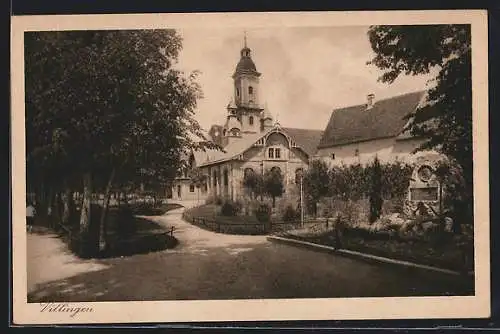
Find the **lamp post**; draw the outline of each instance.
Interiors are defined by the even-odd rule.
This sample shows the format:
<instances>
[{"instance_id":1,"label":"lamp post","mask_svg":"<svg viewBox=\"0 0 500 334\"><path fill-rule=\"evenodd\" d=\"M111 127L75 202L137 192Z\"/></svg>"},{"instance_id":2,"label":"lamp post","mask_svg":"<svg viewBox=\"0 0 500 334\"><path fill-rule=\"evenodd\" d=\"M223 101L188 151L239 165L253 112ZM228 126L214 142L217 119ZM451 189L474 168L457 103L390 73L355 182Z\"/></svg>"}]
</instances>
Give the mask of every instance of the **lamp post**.
<instances>
[{"instance_id":1,"label":"lamp post","mask_svg":"<svg viewBox=\"0 0 500 334\"><path fill-rule=\"evenodd\" d=\"M301 169L300 176L300 199L301 217L301 225L303 228L304 224L304 209L303 192L303 172Z\"/></svg>"},{"instance_id":2,"label":"lamp post","mask_svg":"<svg viewBox=\"0 0 500 334\"><path fill-rule=\"evenodd\" d=\"M260 197L261 202L263 202L263 193L264 171L264 163L262 160L260 164L261 168L261 178L259 183L259 187Z\"/></svg>"}]
</instances>

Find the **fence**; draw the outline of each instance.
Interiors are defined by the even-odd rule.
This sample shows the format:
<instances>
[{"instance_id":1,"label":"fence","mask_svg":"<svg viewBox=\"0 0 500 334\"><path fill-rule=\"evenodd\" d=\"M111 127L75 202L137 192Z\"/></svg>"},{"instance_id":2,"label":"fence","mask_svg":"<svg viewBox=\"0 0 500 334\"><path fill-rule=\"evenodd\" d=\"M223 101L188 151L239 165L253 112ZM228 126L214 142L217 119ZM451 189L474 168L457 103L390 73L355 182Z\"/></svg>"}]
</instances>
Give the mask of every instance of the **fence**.
<instances>
[{"instance_id":1,"label":"fence","mask_svg":"<svg viewBox=\"0 0 500 334\"><path fill-rule=\"evenodd\" d=\"M206 217L194 216L186 212L182 214L183 219L195 225L208 230L220 233L230 234L253 235L260 235L278 232L281 232L302 227L302 226L320 225L325 224L328 228L329 220L320 220L316 219L303 221L303 223L299 221L290 222L276 221L271 221L268 223L262 222L254 223L250 222L240 223L231 223L223 222L211 217Z\"/></svg>"}]
</instances>

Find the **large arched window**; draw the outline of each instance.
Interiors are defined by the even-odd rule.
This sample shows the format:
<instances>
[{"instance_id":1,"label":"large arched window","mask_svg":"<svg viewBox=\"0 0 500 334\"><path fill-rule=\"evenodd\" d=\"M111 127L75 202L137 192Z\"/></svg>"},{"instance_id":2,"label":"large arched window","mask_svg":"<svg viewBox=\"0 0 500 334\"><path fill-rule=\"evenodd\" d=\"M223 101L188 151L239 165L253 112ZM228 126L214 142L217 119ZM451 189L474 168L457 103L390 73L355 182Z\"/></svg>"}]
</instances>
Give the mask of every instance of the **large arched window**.
<instances>
[{"instance_id":1,"label":"large arched window","mask_svg":"<svg viewBox=\"0 0 500 334\"><path fill-rule=\"evenodd\" d=\"M253 87L251 86L249 86L248 89L249 94L252 95L253 93Z\"/></svg>"},{"instance_id":2,"label":"large arched window","mask_svg":"<svg viewBox=\"0 0 500 334\"><path fill-rule=\"evenodd\" d=\"M228 171L226 168L223 173L223 183L225 187L227 187L229 183L228 172Z\"/></svg>"},{"instance_id":3,"label":"large arched window","mask_svg":"<svg viewBox=\"0 0 500 334\"><path fill-rule=\"evenodd\" d=\"M301 168L297 168L295 172L295 182L296 184L300 184L303 173L303 169Z\"/></svg>"},{"instance_id":4,"label":"large arched window","mask_svg":"<svg viewBox=\"0 0 500 334\"><path fill-rule=\"evenodd\" d=\"M252 168L245 168L244 171L244 177L249 177L247 176L253 175L254 171Z\"/></svg>"},{"instance_id":5,"label":"large arched window","mask_svg":"<svg viewBox=\"0 0 500 334\"><path fill-rule=\"evenodd\" d=\"M282 175L280 167L276 166L275 166L271 168L271 172L275 173L279 173L277 174Z\"/></svg>"},{"instance_id":6,"label":"large arched window","mask_svg":"<svg viewBox=\"0 0 500 334\"><path fill-rule=\"evenodd\" d=\"M236 128L233 128L229 131L229 135L232 136L239 137L240 135L240 130Z\"/></svg>"},{"instance_id":7,"label":"large arched window","mask_svg":"<svg viewBox=\"0 0 500 334\"><path fill-rule=\"evenodd\" d=\"M250 116L249 119L249 125L253 125L254 124L254 120L253 116Z\"/></svg>"}]
</instances>

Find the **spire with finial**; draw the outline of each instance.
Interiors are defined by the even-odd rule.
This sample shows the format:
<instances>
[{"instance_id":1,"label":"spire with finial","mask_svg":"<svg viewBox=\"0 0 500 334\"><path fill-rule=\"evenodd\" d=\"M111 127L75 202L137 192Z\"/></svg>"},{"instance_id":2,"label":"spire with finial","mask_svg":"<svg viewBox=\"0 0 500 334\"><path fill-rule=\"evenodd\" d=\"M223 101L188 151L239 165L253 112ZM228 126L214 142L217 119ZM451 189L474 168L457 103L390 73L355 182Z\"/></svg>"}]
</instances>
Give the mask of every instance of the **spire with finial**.
<instances>
[{"instance_id":1,"label":"spire with finial","mask_svg":"<svg viewBox=\"0 0 500 334\"><path fill-rule=\"evenodd\" d=\"M242 57L246 57L250 58L251 57L250 52L250 48L248 48L247 43L247 33L245 29L244 34L244 46L241 51L241 55Z\"/></svg>"},{"instance_id":2,"label":"spire with finial","mask_svg":"<svg viewBox=\"0 0 500 334\"><path fill-rule=\"evenodd\" d=\"M256 76L260 76L260 74L257 70L255 65L251 57L251 50L247 44L247 33L245 29L244 34L244 45L240 52L240 60L237 65L233 78L238 74L244 73L249 74Z\"/></svg>"}]
</instances>

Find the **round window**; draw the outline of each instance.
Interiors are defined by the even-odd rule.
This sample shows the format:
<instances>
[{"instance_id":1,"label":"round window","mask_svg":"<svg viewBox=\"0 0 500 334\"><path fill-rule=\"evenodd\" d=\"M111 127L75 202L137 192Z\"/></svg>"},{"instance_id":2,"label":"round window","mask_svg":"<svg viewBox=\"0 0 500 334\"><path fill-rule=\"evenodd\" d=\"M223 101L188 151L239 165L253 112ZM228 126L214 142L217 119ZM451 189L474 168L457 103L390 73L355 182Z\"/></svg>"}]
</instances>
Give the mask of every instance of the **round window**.
<instances>
[{"instance_id":1,"label":"round window","mask_svg":"<svg viewBox=\"0 0 500 334\"><path fill-rule=\"evenodd\" d=\"M417 173L418 173L418 176L421 181L426 182L432 177L433 173L432 169L428 166L423 166L421 167L420 167Z\"/></svg>"}]
</instances>

